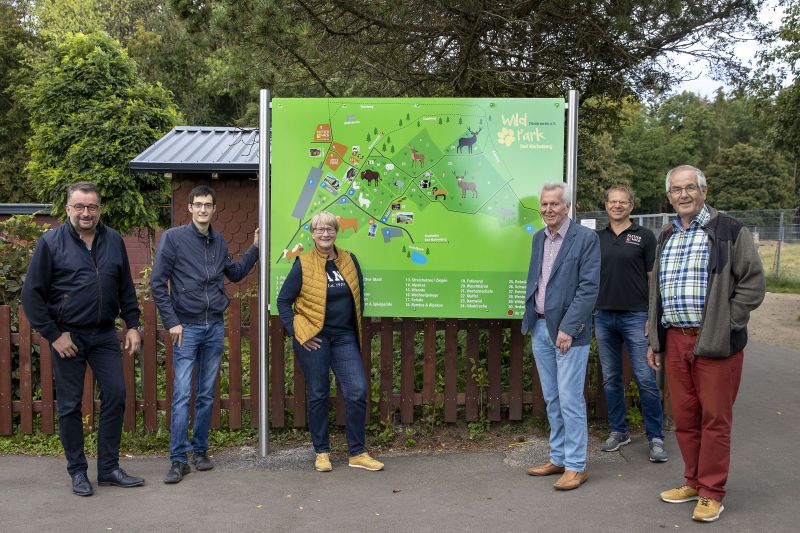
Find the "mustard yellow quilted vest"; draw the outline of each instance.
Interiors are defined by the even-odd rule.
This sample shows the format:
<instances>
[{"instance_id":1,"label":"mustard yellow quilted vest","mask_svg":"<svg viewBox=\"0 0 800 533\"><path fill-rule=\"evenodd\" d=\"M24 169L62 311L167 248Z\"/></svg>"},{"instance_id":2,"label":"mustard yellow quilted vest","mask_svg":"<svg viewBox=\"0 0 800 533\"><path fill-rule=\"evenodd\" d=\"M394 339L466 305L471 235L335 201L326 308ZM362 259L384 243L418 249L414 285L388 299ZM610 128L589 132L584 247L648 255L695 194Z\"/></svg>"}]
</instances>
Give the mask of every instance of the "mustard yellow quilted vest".
<instances>
[{"instance_id":1,"label":"mustard yellow quilted vest","mask_svg":"<svg viewBox=\"0 0 800 533\"><path fill-rule=\"evenodd\" d=\"M322 330L325 316L327 289L327 278L325 267L328 256L318 251L315 246L311 250L299 256L302 273L302 284L300 292L294 303L294 316L293 325L296 339L302 344L314 337ZM361 289L355 264L352 259L350 253L337 247L337 258L334 262L348 285L354 298L359 345L361 341L361 321L362 317L361 300Z\"/></svg>"}]
</instances>

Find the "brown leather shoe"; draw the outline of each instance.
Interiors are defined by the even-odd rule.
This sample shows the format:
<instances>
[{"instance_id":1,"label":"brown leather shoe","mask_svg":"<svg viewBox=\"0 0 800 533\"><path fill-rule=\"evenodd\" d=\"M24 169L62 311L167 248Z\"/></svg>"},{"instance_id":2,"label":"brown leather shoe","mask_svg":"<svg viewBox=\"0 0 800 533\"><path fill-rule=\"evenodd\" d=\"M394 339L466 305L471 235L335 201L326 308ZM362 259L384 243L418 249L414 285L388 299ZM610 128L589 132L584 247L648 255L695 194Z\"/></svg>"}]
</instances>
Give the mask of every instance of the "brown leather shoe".
<instances>
[{"instance_id":1,"label":"brown leather shoe","mask_svg":"<svg viewBox=\"0 0 800 533\"><path fill-rule=\"evenodd\" d=\"M565 470L563 466L559 466L555 465L548 461L548 462L542 465L527 468L527 473L532 476L547 476L557 474L562 474Z\"/></svg>"},{"instance_id":2,"label":"brown leather shoe","mask_svg":"<svg viewBox=\"0 0 800 533\"><path fill-rule=\"evenodd\" d=\"M572 490L577 488L588 479L588 474L587 470L580 472L569 470L565 470L562 476L556 482L553 487L557 490Z\"/></svg>"}]
</instances>

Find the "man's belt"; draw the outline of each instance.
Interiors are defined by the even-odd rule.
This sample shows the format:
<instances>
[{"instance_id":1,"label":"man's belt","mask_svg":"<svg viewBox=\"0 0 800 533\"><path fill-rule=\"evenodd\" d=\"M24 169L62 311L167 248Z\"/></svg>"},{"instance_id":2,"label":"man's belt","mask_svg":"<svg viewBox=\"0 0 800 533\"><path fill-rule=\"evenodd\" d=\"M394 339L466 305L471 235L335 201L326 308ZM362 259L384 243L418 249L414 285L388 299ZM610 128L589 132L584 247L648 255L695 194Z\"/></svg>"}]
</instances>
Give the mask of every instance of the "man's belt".
<instances>
[{"instance_id":1,"label":"man's belt","mask_svg":"<svg viewBox=\"0 0 800 533\"><path fill-rule=\"evenodd\" d=\"M541 313L538 313L537 311L537 318L540 319L544 319L545 317L545 315Z\"/></svg>"},{"instance_id":2,"label":"man's belt","mask_svg":"<svg viewBox=\"0 0 800 533\"><path fill-rule=\"evenodd\" d=\"M699 335L700 331L700 327L690 327L670 326L670 329L674 329L680 333L685 336L695 336Z\"/></svg>"}]
</instances>

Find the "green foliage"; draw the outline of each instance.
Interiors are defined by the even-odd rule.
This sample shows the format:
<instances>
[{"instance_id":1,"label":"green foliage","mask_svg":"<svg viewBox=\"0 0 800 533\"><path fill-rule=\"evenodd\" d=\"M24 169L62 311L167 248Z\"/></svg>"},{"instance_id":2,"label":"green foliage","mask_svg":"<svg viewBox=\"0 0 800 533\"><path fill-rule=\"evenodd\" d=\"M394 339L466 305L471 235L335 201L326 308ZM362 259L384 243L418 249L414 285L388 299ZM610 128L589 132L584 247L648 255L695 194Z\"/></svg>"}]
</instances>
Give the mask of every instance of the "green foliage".
<instances>
[{"instance_id":1,"label":"green foliage","mask_svg":"<svg viewBox=\"0 0 800 533\"><path fill-rule=\"evenodd\" d=\"M36 242L49 227L49 225L38 225L33 221L34 215L16 215L4 221L0 221L0 305L9 305L15 308L19 305L22 287L28 267Z\"/></svg>"},{"instance_id":2,"label":"green foliage","mask_svg":"<svg viewBox=\"0 0 800 533\"><path fill-rule=\"evenodd\" d=\"M22 178L27 158L25 142L30 133L27 113L24 107L14 102L9 93L12 80L21 80L23 73L21 69L24 47L33 44L35 37L23 28L24 10L7 0L0 0L0 202L32 202L35 198L33 191Z\"/></svg>"},{"instance_id":3,"label":"green foliage","mask_svg":"<svg viewBox=\"0 0 800 533\"><path fill-rule=\"evenodd\" d=\"M709 185L709 203L720 209L731 210L752 210L792 208L796 199L791 187L787 187L787 183L791 183L791 175L789 166L781 155L775 153L773 149L756 147L745 144L738 144L732 147L721 150L718 161L708 166L706 170L707 175L713 177L713 181Z\"/></svg>"},{"instance_id":4,"label":"green foliage","mask_svg":"<svg viewBox=\"0 0 800 533\"><path fill-rule=\"evenodd\" d=\"M784 277L767 276L766 281L766 288L767 292L800 294L800 280Z\"/></svg>"},{"instance_id":5,"label":"green foliage","mask_svg":"<svg viewBox=\"0 0 800 533\"><path fill-rule=\"evenodd\" d=\"M87 180L97 184L104 204L103 221L125 234L135 226L154 229L168 222L159 206L169 203L170 192L167 180L161 175L130 173L127 169L128 162L166 133L179 117L167 91L161 87L143 82L137 73L136 64L118 43L104 33L89 34L69 34L62 40L50 42L41 57L30 57L27 61L33 77L33 85L16 87L16 96L30 112L33 135L28 141L31 157L27 170L41 200L54 205L54 213L63 214L67 187L76 181Z\"/></svg>"}]
</instances>

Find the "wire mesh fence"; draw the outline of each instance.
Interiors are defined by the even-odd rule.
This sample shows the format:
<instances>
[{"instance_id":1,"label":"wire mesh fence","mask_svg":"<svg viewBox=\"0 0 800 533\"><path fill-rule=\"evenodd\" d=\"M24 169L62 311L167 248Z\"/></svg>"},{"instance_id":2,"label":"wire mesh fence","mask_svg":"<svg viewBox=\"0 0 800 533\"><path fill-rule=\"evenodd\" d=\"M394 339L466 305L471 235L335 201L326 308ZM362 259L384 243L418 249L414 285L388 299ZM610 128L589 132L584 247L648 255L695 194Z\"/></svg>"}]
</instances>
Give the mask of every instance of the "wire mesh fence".
<instances>
[{"instance_id":1,"label":"wire mesh fence","mask_svg":"<svg viewBox=\"0 0 800 533\"><path fill-rule=\"evenodd\" d=\"M800 280L800 209L728 211L726 212L737 219L752 232L767 275L795 280ZM659 213L657 214L633 214L631 218L640 225L657 233L675 217L675 213ZM577 220L590 225L590 220L594 220L597 228L605 227L608 222L608 215L603 211L577 213Z\"/></svg>"}]
</instances>

